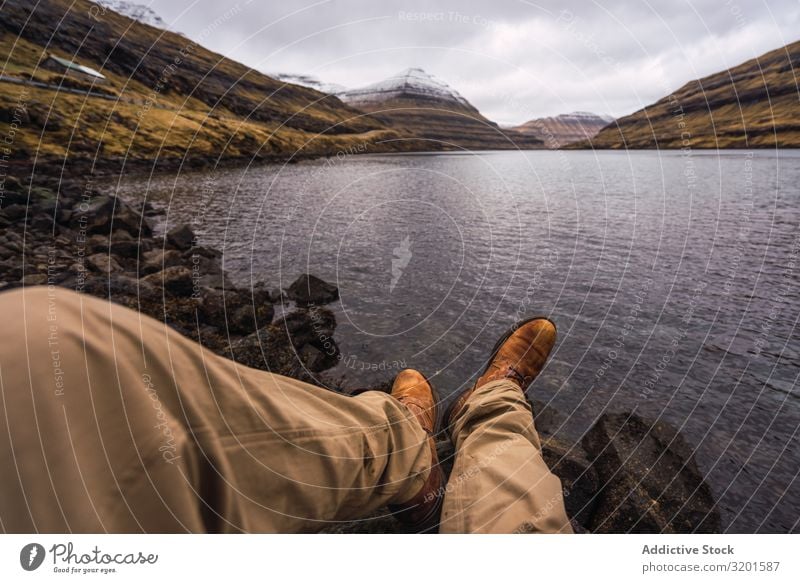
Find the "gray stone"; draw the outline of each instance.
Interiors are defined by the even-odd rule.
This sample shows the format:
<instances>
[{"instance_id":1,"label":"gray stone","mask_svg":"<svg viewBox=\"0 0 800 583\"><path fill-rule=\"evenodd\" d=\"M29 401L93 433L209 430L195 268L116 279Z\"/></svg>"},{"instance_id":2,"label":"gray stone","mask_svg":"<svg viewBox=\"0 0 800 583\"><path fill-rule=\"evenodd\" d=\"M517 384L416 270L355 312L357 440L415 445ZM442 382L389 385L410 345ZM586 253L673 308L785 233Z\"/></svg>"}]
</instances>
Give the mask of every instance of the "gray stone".
<instances>
[{"instance_id":1,"label":"gray stone","mask_svg":"<svg viewBox=\"0 0 800 583\"><path fill-rule=\"evenodd\" d=\"M87 257L86 261L91 270L106 274L117 271L121 271L121 267L115 259L107 254L103 253L97 253Z\"/></svg>"},{"instance_id":2,"label":"gray stone","mask_svg":"<svg viewBox=\"0 0 800 583\"><path fill-rule=\"evenodd\" d=\"M184 224L171 229L166 236L167 242L176 249L183 251L191 249L196 239L195 235L190 226Z\"/></svg>"},{"instance_id":3,"label":"gray stone","mask_svg":"<svg viewBox=\"0 0 800 583\"><path fill-rule=\"evenodd\" d=\"M123 200L119 198L102 195L83 205L77 207L78 211L71 218L71 225L77 230L85 227L87 233L109 235L115 230L120 229L126 231L133 236L149 236L151 232L148 224L143 220L142 216Z\"/></svg>"},{"instance_id":4,"label":"gray stone","mask_svg":"<svg viewBox=\"0 0 800 583\"><path fill-rule=\"evenodd\" d=\"M296 302L298 306L303 307L311 305L321 305L333 302L338 299L339 295L337 287L309 274L303 274L292 283L286 291L286 294L289 299Z\"/></svg>"},{"instance_id":5,"label":"gray stone","mask_svg":"<svg viewBox=\"0 0 800 583\"><path fill-rule=\"evenodd\" d=\"M142 259L139 270L141 274L146 275L158 272L168 267L180 266L184 266L186 262L179 251L173 250L166 250L157 248L142 254Z\"/></svg>"},{"instance_id":6,"label":"gray stone","mask_svg":"<svg viewBox=\"0 0 800 583\"><path fill-rule=\"evenodd\" d=\"M179 296L189 296L193 293L194 282L191 271L185 267L181 266L171 266L160 271L141 278L147 283L152 285L158 289L162 289L171 294Z\"/></svg>"},{"instance_id":7,"label":"gray stone","mask_svg":"<svg viewBox=\"0 0 800 583\"><path fill-rule=\"evenodd\" d=\"M603 415L583 438L582 442L597 473L601 484L597 507L591 520L591 531L603 533L706 533L721 532L720 519L711 490L698 469L691 449L682 436L674 427L662 421L654 422L629 413Z\"/></svg>"}]
</instances>

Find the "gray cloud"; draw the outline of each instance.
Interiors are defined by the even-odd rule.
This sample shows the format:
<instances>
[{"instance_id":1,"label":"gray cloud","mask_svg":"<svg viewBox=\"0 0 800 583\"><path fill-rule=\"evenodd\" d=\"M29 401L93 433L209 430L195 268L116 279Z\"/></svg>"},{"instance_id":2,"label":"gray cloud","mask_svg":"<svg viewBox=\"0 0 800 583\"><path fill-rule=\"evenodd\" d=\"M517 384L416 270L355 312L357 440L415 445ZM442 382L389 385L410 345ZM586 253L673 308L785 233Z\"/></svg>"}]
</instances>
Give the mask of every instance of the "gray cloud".
<instances>
[{"instance_id":1,"label":"gray cloud","mask_svg":"<svg viewBox=\"0 0 800 583\"><path fill-rule=\"evenodd\" d=\"M595 1L459 0L305 0L301 2L266 2L255 0L222 5L216 0L139 0L146 2L175 29L194 39L215 19L236 6L236 14L201 41L210 48L264 72L311 74L323 81L356 87L377 81L410 66L419 66L448 82L490 118L503 123L518 123L534 117L584 110L620 116L635 111L690 80L718 71L798 39L800 4L795 0L690 0L672 2L604 0Z\"/></svg>"}]
</instances>

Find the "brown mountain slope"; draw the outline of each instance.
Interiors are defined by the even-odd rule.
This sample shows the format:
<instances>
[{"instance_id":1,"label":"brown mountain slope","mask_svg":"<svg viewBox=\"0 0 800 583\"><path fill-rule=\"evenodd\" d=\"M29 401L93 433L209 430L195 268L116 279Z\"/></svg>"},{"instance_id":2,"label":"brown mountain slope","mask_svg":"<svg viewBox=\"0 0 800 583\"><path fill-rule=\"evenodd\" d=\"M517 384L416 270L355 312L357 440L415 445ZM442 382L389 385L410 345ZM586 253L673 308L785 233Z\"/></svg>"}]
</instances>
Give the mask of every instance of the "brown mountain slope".
<instances>
[{"instance_id":1,"label":"brown mountain slope","mask_svg":"<svg viewBox=\"0 0 800 583\"><path fill-rule=\"evenodd\" d=\"M370 119L336 99L308 88L285 84L212 52L182 36L145 25L109 10L103 12L86 0L51 0L35 3L24 0L7 0L0 11L0 53L5 57L0 68L0 132L6 134L16 127L11 157L25 159L33 157L88 158L106 163L110 160L167 158L176 160L186 157L188 161L261 157L287 157L298 151L308 154L419 148L420 143L392 141L405 135L374 119ZM78 78L52 66L51 55L100 71L106 79Z\"/></svg>"},{"instance_id":2,"label":"brown mountain slope","mask_svg":"<svg viewBox=\"0 0 800 583\"><path fill-rule=\"evenodd\" d=\"M540 138L512 130L501 129L496 123L489 120L457 92L438 79L418 68L411 68L385 80L363 88L343 92L338 96L346 103L369 114L369 118L399 129L403 129L426 141L432 149L495 149L542 148L544 144Z\"/></svg>"},{"instance_id":3,"label":"brown mountain slope","mask_svg":"<svg viewBox=\"0 0 800 583\"><path fill-rule=\"evenodd\" d=\"M687 146L698 148L793 147L800 147L800 40L749 61L731 69L688 83L674 93L643 109L621 119L602 130L582 147L607 148L679 148Z\"/></svg>"},{"instance_id":4,"label":"brown mountain slope","mask_svg":"<svg viewBox=\"0 0 800 583\"><path fill-rule=\"evenodd\" d=\"M604 127L613 121L613 118L601 116L586 112L574 112L551 117L534 119L514 128L517 132L542 139L548 148L555 149L574 142L585 140L594 136Z\"/></svg>"}]
</instances>

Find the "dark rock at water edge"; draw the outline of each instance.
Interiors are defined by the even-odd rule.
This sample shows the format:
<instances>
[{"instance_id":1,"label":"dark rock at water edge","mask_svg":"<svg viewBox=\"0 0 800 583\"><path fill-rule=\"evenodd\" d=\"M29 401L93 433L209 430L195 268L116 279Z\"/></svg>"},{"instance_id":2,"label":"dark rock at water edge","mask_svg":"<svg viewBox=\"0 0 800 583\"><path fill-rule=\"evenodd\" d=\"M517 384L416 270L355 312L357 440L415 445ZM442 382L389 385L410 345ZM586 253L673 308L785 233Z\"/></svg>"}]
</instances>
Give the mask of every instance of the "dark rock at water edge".
<instances>
[{"instance_id":1,"label":"dark rock at water edge","mask_svg":"<svg viewBox=\"0 0 800 583\"><path fill-rule=\"evenodd\" d=\"M313 275L307 274L303 274L296 279L286 290L286 296L291 300L296 302L298 306L321 305L331 303L339 298L338 288L334 285L326 282Z\"/></svg>"},{"instance_id":2,"label":"dark rock at water edge","mask_svg":"<svg viewBox=\"0 0 800 583\"><path fill-rule=\"evenodd\" d=\"M692 450L677 429L662 421L649 421L632 414L619 413L603 415L581 441L600 479L601 487L597 497L597 507L592 516L590 527L593 532L680 533L713 533L721 531L721 522L711 490L697 466Z\"/></svg>"},{"instance_id":3,"label":"dark rock at water edge","mask_svg":"<svg viewBox=\"0 0 800 583\"><path fill-rule=\"evenodd\" d=\"M313 382L314 374L335 366L338 361L339 349L333 337L336 325L334 314L324 308L314 308L310 310L299 310L288 314L278 319L270 325L233 343L232 352L234 359L242 364L275 372L281 371L291 377Z\"/></svg>"},{"instance_id":4,"label":"dark rock at water edge","mask_svg":"<svg viewBox=\"0 0 800 583\"><path fill-rule=\"evenodd\" d=\"M194 244L196 237L192 229L187 225L180 225L170 230L167 234L167 240L175 249L183 251L191 249Z\"/></svg>"}]
</instances>

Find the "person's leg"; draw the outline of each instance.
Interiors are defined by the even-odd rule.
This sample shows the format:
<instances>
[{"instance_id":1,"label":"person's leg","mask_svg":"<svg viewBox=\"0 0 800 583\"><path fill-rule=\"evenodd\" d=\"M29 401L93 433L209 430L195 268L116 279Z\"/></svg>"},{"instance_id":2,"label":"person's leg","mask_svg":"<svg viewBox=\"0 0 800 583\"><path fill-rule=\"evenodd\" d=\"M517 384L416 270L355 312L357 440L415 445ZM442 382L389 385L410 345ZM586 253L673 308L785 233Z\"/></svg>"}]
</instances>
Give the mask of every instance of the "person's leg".
<instances>
[{"instance_id":1,"label":"person's leg","mask_svg":"<svg viewBox=\"0 0 800 583\"><path fill-rule=\"evenodd\" d=\"M0 293L0 312L7 318L0 330L0 489L0 530L7 532L190 532L213 531L289 532L318 530L329 522L357 518L389 503L401 503L415 498L430 474L431 454L426 432L405 406L387 394L372 392L351 398L270 373L247 368L211 353L157 321L120 306L58 288L43 287Z\"/></svg>"},{"instance_id":2,"label":"person's leg","mask_svg":"<svg viewBox=\"0 0 800 583\"><path fill-rule=\"evenodd\" d=\"M498 380L477 388L451 427L456 453L455 463L446 488L440 531L444 533L539 533L573 532L565 511L560 480L551 473L542 457L540 441L534 426L530 407L518 385L508 380Z\"/></svg>"},{"instance_id":3,"label":"person's leg","mask_svg":"<svg viewBox=\"0 0 800 583\"><path fill-rule=\"evenodd\" d=\"M552 474L543 459L538 435L535 429L531 410L523 392L543 368L556 339L556 327L546 318L532 318L513 327L495 346L486 369L473 388L461 394L453 404L445 421L456 449L456 460L446 488L440 532L457 533L509 533L513 532L572 533L565 510L560 480Z\"/></svg>"}]
</instances>

